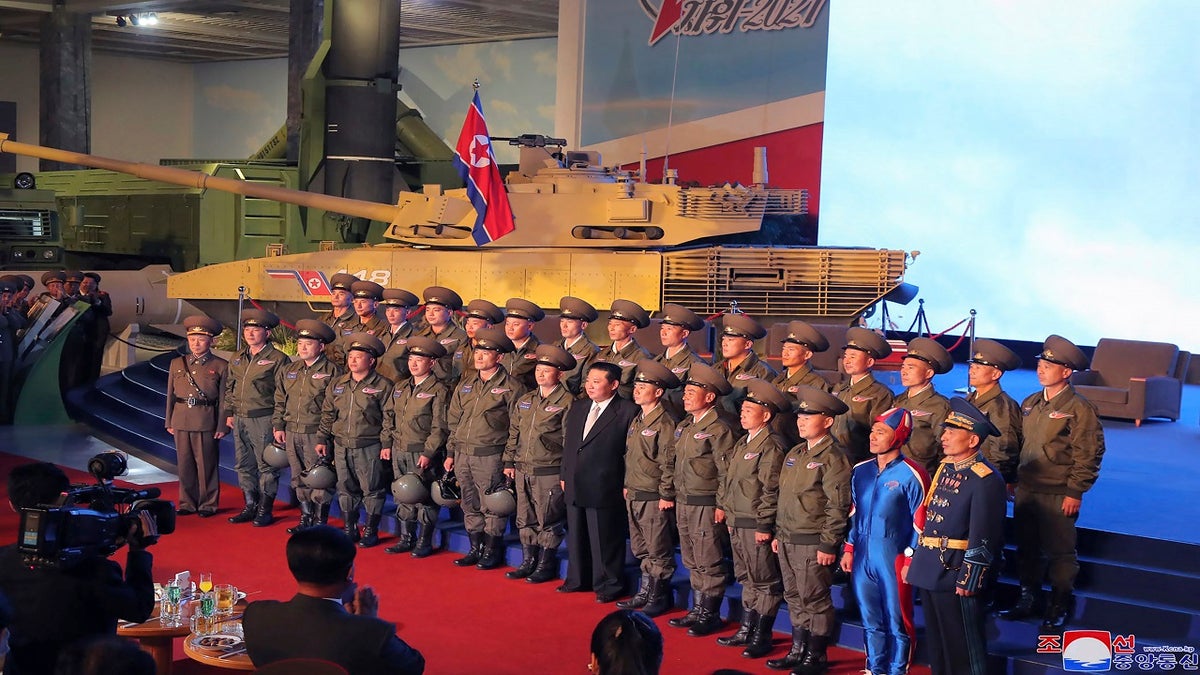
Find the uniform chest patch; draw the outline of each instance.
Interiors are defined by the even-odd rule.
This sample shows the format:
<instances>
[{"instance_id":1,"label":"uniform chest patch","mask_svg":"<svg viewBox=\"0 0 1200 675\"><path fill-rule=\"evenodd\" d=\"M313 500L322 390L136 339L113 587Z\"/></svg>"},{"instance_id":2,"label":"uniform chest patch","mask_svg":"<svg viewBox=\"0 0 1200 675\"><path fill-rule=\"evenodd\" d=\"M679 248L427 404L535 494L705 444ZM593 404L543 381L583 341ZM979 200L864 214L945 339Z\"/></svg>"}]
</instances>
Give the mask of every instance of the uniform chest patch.
<instances>
[{"instance_id":1,"label":"uniform chest patch","mask_svg":"<svg viewBox=\"0 0 1200 675\"><path fill-rule=\"evenodd\" d=\"M490 393L494 395L501 395L512 390L508 388L498 388L500 387L491 389Z\"/></svg>"},{"instance_id":2,"label":"uniform chest patch","mask_svg":"<svg viewBox=\"0 0 1200 675\"><path fill-rule=\"evenodd\" d=\"M586 355L582 354L573 354L573 357L578 361L584 359Z\"/></svg>"},{"instance_id":3,"label":"uniform chest patch","mask_svg":"<svg viewBox=\"0 0 1200 675\"><path fill-rule=\"evenodd\" d=\"M267 359L263 359L258 361L257 361L256 365L263 366L268 365L272 365L274 362L271 360Z\"/></svg>"},{"instance_id":4,"label":"uniform chest patch","mask_svg":"<svg viewBox=\"0 0 1200 675\"><path fill-rule=\"evenodd\" d=\"M232 362L232 365L239 365L241 364L241 360L239 357Z\"/></svg>"},{"instance_id":5,"label":"uniform chest patch","mask_svg":"<svg viewBox=\"0 0 1200 675\"><path fill-rule=\"evenodd\" d=\"M298 373L296 372L288 372L286 375L286 379L291 380L299 379L298 378Z\"/></svg>"},{"instance_id":6,"label":"uniform chest patch","mask_svg":"<svg viewBox=\"0 0 1200 675\"><path fill-rule=\"evenodd\" d=\"M445 345L452 344L457 342L457 338L447 338L449 339L444 339L440 341L440 344Z\"/></svg>"},{"instance_id":7,"label":"uniform chest patch","mask_svg":"<svg viewBox=\"0 0 1200 675\"><path fill-rule=\"evenodd\" d=\"M347 328L343 327L342 332L343 336L349 335L354 332L352 328Z\"/></svg>"},{"instance_id":8,"label":"uniform chest patch","mask_svg":"<svg viewBox=\"0 0 1200 675\"><path fill-rule=\"evenodd\" d=\"M325 379L329 377L329 373L315 373L310 377L315 380L320 380Z\"/></svg>"},{"instance_id":9,"label":"uniform chest patch","mask_svg":"<svg viewBox=\"0 0 1200 675\"><path fill-rule=\"evenodd\" d=\"M735 379L740 380L747 380L754 379L754 375L747 373L742 373L735 376Z\"/></svg>"},{"instance_id":10,"label":"uniform chest patch","mask_svg":"<svg viewBox=\"0 0 1200 675\"><path fill-rule=\"evenodd\" d=\"M789 386L787 390L788 393L794 393L798 392L798 386Z\"/></svg>"},{"instance_id":11,"label":"uniform chest patch","mask_svg":"<svg viewBox=\"0 0 1200 675\"><path fill-rule=\"evenodd\" d=\"M916 410L912 410L910 414L914 417L927 417L932 415L933 413L930 411Z\"/></svg>"},{"instance_id":12,"label":"uniform chest patch","mask_svg":"<svg viewBox=\"0 0 1200 675\"><path fill-rule=\"evenodd\" d=\"M657 429L645 429L641 431L641 436L652 437L657 434Z\"/></svg>"},{"instance_id":13,"label":"uniform chest patch","mask_svg":"<svg viewBox=\"0 0 1200 675\"><path fill-rule=\"evenodd\" d=\"M453 359L459 360L463 359L463 352L464 351L461 350L454 352Z\"/></svg>"},{"instance_id":14,"label":"uniform chest patch","mask_svg":"<svg viewBox=\"0 0 1200 675\"><path fill-rule=\"evenodd\" d=\"M687 372L689 369L686 367L677 367L670 370L674 374L679 374Z\"/></svg>"},{"instance_id":15,"label":"uniform chest patch","mask_svg":"<svg viewBox=\"0 0 1200 675\"><path fill-rule=\"evenodd\" d=\"M473 386L468 384L461 387L461 392L464 394L468 394L472 392Z\"/></svg>"},{"instance_id":16,"label":"uniform chest patch","mask_svg":"<svg viewBox=\"0 0 1200 675\"><path fill-rule=\"evenodd\" d=\"M402 345L406 345L408 341L407 338L401 338L396 340L394 344Z\"/></svg>"},{"instance_id":17,"label":"uniform chest patch","mask_svg":"<svg viewBox=\"0 0 1200 675\"><path fill-rule=\"evenodd\" d=\"M762 453L754 452L747 452L743 457L744 460L751 460L759 456Z\"/></svg>"},{"instance_id":18,"label":"uniform chest patch","mask_svg":"<svg viewBox=\"0 0 1200 675\"><path fill-rule=\"evenodd\" d=\"M537 357L536 353L529 353L524 355L524 358L528 360L532 360L537 358Z\"/></svg>"},{"instance_id":19,"label":"uniform chest patch","mask_svg":"<svg viewBox=\"0 0 1200 675\"><path fill-rule=\"evenodd\" d=\"M363 393L371 395L380 393L384 390L377 388L367 387L362 390Z\"/></svg>"},{"instance_id":20,"label":"uniform chest patch","mask_svg":"<svg viewBox=\"0 0 1200 675\"><path fill-rule=\"evenodd\" d=\"M714 435L711 433L703 432L699 432L694 434L693 438L697 440L703 440L711 437Z\"/></svg>"},{"instance_id":21,"label":"uniform chest patch","mask_svg":"<svg viewBox=\"0 0 1200 675\"><path fill-rule=\"evenodd\" d=\"M1053 411L1048 414L1049 419L1066 419L1073 418L1074 414L1058 411Z\"/></svg>"},{"instance_id":22,"label":"uniform chest patch","mask_svg":"<svg viewBox=\"0 0 1200 675\"><path fill-rule=\"evenodd\" d=\"M792 467L796 464L796 460L794 457L790 457L785 460L784 465L784 466L788 467Z\"/></svg>"},{"instance_id":23,"label":"uniform chest patch","mask_svg":"<svg viewBox=\"0 0 1200 675\"><path fill-rule=\"evenodd\" d=\"M806 466L807 469L815 469L820 467L824 464L820 462L810 461Z\"/></svg>"},{"instance_id":24,"label":"uniform chest patch","mask_svg":"<svg viewBox=\"0 0 1200 675\"><path fill-rule=\"evenodd\" d=\"M565 409L564 406L552 405L544 407L544 411L550 413L556 413L560 412Z\"/></svg>"},{"instance_id":25,"label":"uniform chest patch","mask_svg":"<svg viewBox=\"0 0 1200 675\"><path fill-rule=\"evenodd\" d=\"M622 359L617 365L623 368L636 366L637 365L633 362Z\"/></svg>"},{"instance_id":26,"label":"uniform chest patch","mask_svg":"<svg viewBox=\"0 0 1200 675\"><path fill-rule=\"evenodd\" d=\"M899 482L894 480L885 483L885 487L889 490L894 490L899 487Z\"/></svg>"},{"instance_id":27,"label":"uniform chest patch","mask_svg":"<svg viewBox=\"0 0 1200 675\"><path fill-rule=\"evenodd\" d=\"M334 388L334 393L339 395L344 393L346 387L342 386L338 386Z\"/></svg>"},{"instance_id":28,"label":"uniform chest patch","mask_svg":"<svg viewBox=\"0 0 1200 675\"><path fill-rule=\"evenodd\" d=\"M681 438L682 434L682 430L680 429L676 429L674 433L675 440Z\"/></svg>"},{"instance_id":29,"label":"uniform chest patch","mask_svg":"<svg viewBox=\"0 0 1200 675\"><path fill-rule=\"evenodd\" d=\"M419 399L427 399L435 397L435 394L427 392L419 392L414 396Z\"/></svg>"},{"instance_id":30,"label":"uniform chest patch","mask_svg":"<svg viewBox=\"0 0 1200 675\"><path fill-rule=\"evenodd\" d=\"M853 402L866 402L872 400L873 397L857 395L851 398Z\"/></svg>"},{"instance_id":31,"label":"uniform chest patch","mask_svg":"<svg viewBox=\"0 0 1200 675\"><path fill-rule=\"evenodd\" d=\"M528 410L532 408L531 402L527 401L523 401L518 404L518 408L521 410Z\"/></svg>"}]
</instances>

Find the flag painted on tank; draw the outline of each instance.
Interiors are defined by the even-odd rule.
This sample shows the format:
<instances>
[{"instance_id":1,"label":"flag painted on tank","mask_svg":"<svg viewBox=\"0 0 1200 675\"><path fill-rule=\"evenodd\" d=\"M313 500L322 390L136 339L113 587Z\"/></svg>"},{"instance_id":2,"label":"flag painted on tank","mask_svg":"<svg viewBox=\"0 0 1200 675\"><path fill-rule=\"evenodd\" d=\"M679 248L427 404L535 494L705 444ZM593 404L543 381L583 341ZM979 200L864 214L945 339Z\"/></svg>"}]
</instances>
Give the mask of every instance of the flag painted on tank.
<instances>
[{"instance_id":1,"label":"flag painted on tank","mask_svg":"<svg viewBox=\"0 0 1200 675\"><path fill-rule=\"evenodd\" d=\"M276 279L293 279L303 287L306 295L325 296L331 295L330 287L328 280L323 272L308 270L270 269L265 271L269 277Z\"/></svg>"},{"instance_id":2,"label":"flag painted on tank","mask_svg":"<svg viewBox=\"0 0 1200 675\"><path fill-rule=\"evenodd\" d=\"M492 149L479 95L476 91L455 148L454 166L464 181L469 199L473 205L477 215L472 234L478 246L490 243L515 230L514 218L505 188Z\"/></svg>"}]
</instances>

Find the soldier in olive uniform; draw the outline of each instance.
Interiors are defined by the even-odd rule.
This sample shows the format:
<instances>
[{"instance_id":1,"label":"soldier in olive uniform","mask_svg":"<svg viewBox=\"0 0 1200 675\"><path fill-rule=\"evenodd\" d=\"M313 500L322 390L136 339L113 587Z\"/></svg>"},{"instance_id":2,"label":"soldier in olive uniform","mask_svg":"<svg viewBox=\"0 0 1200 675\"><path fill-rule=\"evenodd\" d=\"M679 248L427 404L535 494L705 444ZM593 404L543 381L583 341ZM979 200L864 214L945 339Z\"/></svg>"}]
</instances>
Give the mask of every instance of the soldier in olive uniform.
<instances>
[{"instance_id":1,"label":"soldier in olive uniform","mask_svg":"<svg viewBox=\"0 0 1200 675\"><path fill-rule=\"evenodd\" d=\"M242 329L245 348L234 357L229 365L224 402L227 425L233 430L235 445L235 464L239 485L246 501L242 512L228 519L232 523L252 522L255 527L267 526L273 522L273 503L277 492L280 469L270 466L264 459L264 452L273 439L272 420L275 403L276 373L291 360L270 342L270 331L279 324L278 316L264 310L252 309L242 311Z\"/></svg>"},{"instance_id":2,"label":"soldier in olive uniform","mask_svg":"<svg viewBox=\"0 0 1200 675\"><path fill-rule=\"evenodd\" d=\"M462 491L461 507L464 514L464 524L470 538L471 548L466 555L453 562L460 567L476 565L481 569L494 569L503 563L503 536L508 518L482 512L482 495L503 480L503 453L509 435L511 414L517 400L525 393L523 385L508 374L499 363L503 354L513 351L513 344L502 332L491 328L481 328L475 332L473 355L474 367L460 382L451 397L448 419L450 435L444 469L455 471Z\"/></svg>"},{"instance_id":3,"label":"soldier in olive uniform","mask_svg":"<svg viewBox=\"0 0 1200 675\"><path fill-rule=\"evenodd\" d=\"M11 420L10 405L10 390L16 353L16 332L25 326L25 317L19 310L14 299L24 283L18 277L11 275L0 276L0 423L8 424Z\"/></svg>"},{"instance_id":4,"label":"soldier in olive uniform","mask_svg":"<svg viewBox=\"0 0 1200 675\"><path fill-rule=\"evenodd\" d=\"M378 316L377 305L383 298L384 289L380 284L369 281L356 281L351 285L352 303L359 324L354 328L355 332L360 332L380 338L382 342L384 337L389 331L387 322Z\"/></svg>"},{"instance_id":5,"label":"soldier in olive uniform","mask_svg":"<svg viewBox=\"0 0 1200 675\"><path fill-rule=\"evenodd\" d=\"M595 356L599 349L585 333L587 326L598 318L598 313L592 305L578 298L565 295L560 301L559 325L561 338L555 345L571 353L575 361L575 367L563 378L563 383L573 396L581 396L583 391L582 387L583 375L587 366Z\"/></svg>"},{"instance_id":6,"label":"soldier in olive uniform","mask_svg":"<svg viewBox=\"0 0 1200 675\"><path fill-rule=\"evenodd\" d=\"M1003 521L1005 517L1005 486L1001 477L984 459L979 450L983 438L1000 434L984 414L962 398L954 398L943 426L942 443L944 455L925 500L926 510L923 530L916 547L905 552L910 557L901 568L902 579L919 590L926 626L927 651L933 675L983 675L988 672L986 638L984 632L984 600L981 596L993 585L1003 540Z\"/></svg>"},{"instance_id":7,"label":"soldier in olive uniform","mask_svg":"<svg viewBox=\"0 0 1200 675\"><path fill-rule=\"evenodd\" d=\"M111 297L108 293L100 288L101 276L95 272L85 272L80 287L81 297L91 304L92 324L92 331L88 341L92 349L87 358L89 369L85 376L85 381L91 382L96 380L100 375L104 352L111 331L110 318L113 313Z\"/></svg>"},{"instance_id":8,"label":"soldier in olive uniform","mask_svg":"<svg viewBox=\"0 0 1200 675\"><path fill-rule=\"evenodd\" d=\"M740 420L742 428L747 432L734 446L717 501L724 511L732 545L735 576L743 588L742 601L743 614L739 630L733 635L716 639L722 646L744 646L743 657L761 658L771 651L774 622L783 599L783 588L778 559L770 547L775 531L777 497L767 497L773 493L777 495L780 470L788 449L782 445L782 439L771 431L771 419L781 411L792 411L792 399L764 380L752 379L747 382L747 393L742 405Z\"/></svg>"},{"instance_id":9,"label":"soldier in olive uniform","mask_svg":"<svg viewBox=\"0 0 1200 675\"><path fill-rule=\"evenodd\" d=\"M560 382L576 365L574 357L563 349L550 345L536 347L535 388L519 398L512 414L504 457L504 474L515 481L517 502L516 522L523 550L523 564L505 575L511 579L528 578L533 584L557 579L557 550L563 539L566 517L564 497L559 481L563 451L563 419L574 397Z\"/></svg>"},{"instance_id":10,"label":"soldier in olive uniform","mask_svg":"<svg viewBox=\"0 0 1200 675\"><path fill-rule=\"evenodd\" d=\"M894 398L893 406L907 409L914 420L910 436L902 449L904 455L923 465L928 473L932 474L936 469L942 457L939 438L941 425L949 413L949 400L935 390L932 382L935 375L949 372L953 367L953 359L947 350L936 341L925 337L918 337L910 341L900 369L900 379L906 390Z\"/></svg>"},{"instance_id":11,"label":"soldier in olive uniform","mask_svg":"<svg viewBox=\"0 0 1200 675\"><path fill-rule=\"evenodd\" d=\"M782 340L781 355L781 364L784 368L772 383L779 389L794 398L799 386L808 386L828 391L831 387L826 379L814 371L809 363L814 354L828 350L829 343L826 337L812 326L804 321L790 321L787 326L787 333ZM772 431L784 438L788 449L800 442L797 430L795 413L790 411L779 414L772 419Z\"/></svg>"},{"instance_id":12,"label":"soldier in olive uniform","mask_svg":"<svg viewBox=\"0 0 1200 675\"><path fill-rule=\"evenodd\" d=\"M1016 532L1018 572L1022 597L1005 618L1023 618L1032 614L1037 603L1044 572L1051 583L1052 593L1040 629L1042 633L1061 631L1074 610L1073 588L1078 569L1076 549L1076 524L1083 497L1097 479L1105 449L1104 432L1093 405L1076 392L1070 381L1071 372L1086 370L1090 361L1079 348L1062 336L1050 335L1038 357L1037 378L1043 389L1027 397L1021 404L1023 415L1023 440L1013 514Z\"/></svg>"},{"instance_id":13,"label":"soldier in olive uniform","mask_svg":"<svg viewBox=\"0 0 1200 675\"><path fill-rule=\"evenodd\" d=\"M476 343L476 336L478 331L486 329L490 330L498 324L502 324L504 320L504 313L493 303L483 299L475 299L467 304L463 323L466 336L452 357L456 368L461 374L460 381L467 380L476 368L473 355Z\"/></svg>"},{"instance_id":14,"label":"soldier in olive uniform","mask_svg":"<svg viewBox=\"0 0 1200 675\"><path fill-rule=\"evenodd\" d=\"M46 288L46 293L50 295L52 298L61 302L64 300L64 283L66 279L66 273L60 270L56 270L46 272L42 275L41 280L42 285Z\"/></svg>"},{"instance_id":15,"label":"soldier in olive uniform","mask_svg":"<svg viewBox=\"0 0 1200 675\"><path fill-rule=\"evenodd\" d=\"M797 392L797 425L802 442L786 453L779 476L777 493L765 493L765 510L770 511L774 500L776 534L771 547L778 555L793 630L791 648L785 656L765 662L769 668L808 674L823 672L827 665L826 651L835 625L835 612L831 596L832 568L841 549L849 519L851 466L844 450L830 432L837 416L845 414L847 405L824 390L800 385Z\"/></svg>"},{"instance_id":16,"label":"soldier in olive uniform","mask_svg":"<svg viewBox=\"0 0 1200 675\"><path fill-rule=\"evenodd\" d=\"M188 353L172 360L169 370L165 418L167 432L174 436L177 453L177 470L180 482L178 515L198 513L202 518L215 515L219 505L220 488L217 441L229 431L221 414L228 362L210 353L212 340L223 331L220 323L206 316L189 316L183 322L187 333Z\"/></svg>"},{"instance_id":17,"label":"soldier in olive uniform","mask_svg":"<svg viewBox=\"0 0 1200 675\"><path fill-rule=\"evenodd\" d=\"M635 371L637 363L642 360L652 358L651 354L639 345L634 335L637 330L651 325L649 314L638 304L628 300L618 299L612 303L607 328L611 344L601 348L594 360L607 362L618 366L621 370L621 377L618 395L627 400L631 399Z\"/></svg>"},{"instance_id":18,"label":"soldier in olive uniform","mask_svg":"<svg viewBox=\"0 0 1200 675\"><path fill-rule=\"evenodd\" d=\"M332 443L337 480L338 502L344 521L344 532L363 548L378 545L378 530L385 500L384 458L390 456L393 430L388 423L387 412L393 393L392 382L375 371L375 362L385 349L383 343L374 336L356 332L342 338L347 356L347 372L331 381L326 392L316 450L319 455L326 456ZM367 523L360 536L358 525L360 504L366 509Z\"/></svg>"},{"instance_id":19,"label":"soldier in olive uniform","mask_svg":"<svg viewBox=\"0 0 1200 675\"><path fill-rule=\"evenodd\" d=\"M430 286L423 291L425 324L419 334L429 337L439 342L447 350L447 355L441 358L435 366L433 373L449 387L453 387L459 380L461 376L460 347L468 340L465 331L453 322L453 314L462 309L462 299L454 290L438 286Z\"/></svg>"},{"instance_id":20,"label":"soldier in olive uniform","mask_svg":"<svg viewBox=\"0 0 1200 675\"><path fill-rule=\"evenodd\" d=\"M24 317L28 317L30 302L29 296L36 283L31 276L26 274L17 274L16 277L21 281L21 285L15 293L13 300L13 305Z\"/></svg>"},{"instance_id":21,"label":"soldier in olive uniform","mask_svg":"<svg viewBox=\"0 0 1200 675\"><path fill-rule=\"evenodd\" d=\"M746 394L746 383L750 380L756 378L772 382L779 374L754 351L754 341L766 337L767 331L758 321L745 314L728 314L723 317L720 344L721 359L714 363L714 367L728 380L732 388L731 394L722 398L722 403L726 411L736 417L740 414L740 405Z\"/></svg>"},{"instance_id":22,"label":"soldier in olive uniform","mask_svg":"<svg viewBox=\"0 0 1200 675\"><path fill-rule=\"evenodd\" d=\"M426 485L434 480L437 458L444 452L449 432L446 417L450 394L449 389L433 373L434 366L447 352L435 339L423 336L414 336L408 339L406 372L412 376L396 385L388 413L394 426L390 457L394 477L398 478L407 474L416 474ZM399 542L384 549L388 553L402 553L411 551L413 557L422 558L432 554L432 539L439 508L428 498L423 504L397 504L397 518L399 522Z\"/></svg>"},{"instance_id":23,"label":"soldier in olive uniform","mask_svg":"<svg viewBox=\"0 0 1200 675\"><path fill-rule=\"evenodd\" d=\"M693 350L688 342L691 333L705 328L705 321L688 308L672 303L668 303L663 306L663 316L660 326L660 341L664 348L664 352L653 359L669 369L681 382L686 380L688 371L693 363L708 363ZM684 416L682 404L682 391L674 387L661 402L677 420Z\"/></svg>"},{"instance_id":24,"label":"soldier in olive uniform","mask_svg":"<svg viewBox=\"0 0 1200 675\"><path fill-rule=\"evenodd\" d=\"M889 388L876 380L871 371L876 361L892 354L891 346L878 334L865 328L853 327L847 330L842 362L845 380L833 390L834 395L848 406L848 412L837 417L831 432L838 443L847 453L852 465L870 458L869 435L874 419L893 406L894 394Z\"/></svg>"},{"instance_id":25,"label":"soldier in olive uniform","mask_svg":"<svg viewBox=\"0 0 1200 675\"><path fill-rule=\"evenodd\" d=\"M981 447L982 454L1001 474L1009 488L1010 497L1014 494L1018 466L1023 438L1021 406L1001 388L1000 379L1005 372L1019 368L1023 362L1018 356L1002 344L990 339L979 339L974 342L968 373L969 384L974 390L967 396L967 400L984 412L1000 432L999 436L985 438Z\"/></svg>"},{"instance_id":26,"label":"soldier in olive uniform","mask_svg":"<svg viewBox=\"0 0 1200 675\"><path fill-rule=\"evenodd\" d=\"M320 320L333 328L338 339L326 345L326 356L338 366L345 368L345 353L341 349L341 339L354 331L359 322L352 303L353 296L351 292L351 286L359 280L356 276L345 273L337 273L330 278L330 294L331 310L323 314Z\"/></svg>"},{"instance_id":27,"label":"soldier in olive uniform","mask_svg":"<svg viewBox=\"0 0 1200 675\"><path fill-rule=\"evenodd\" d=\"M397 385L409 377L407 366L408 340L416 334L415 327L408 321L409 311L419 303L418 298L411 292L401 289L384 289L378 306L383 308L383 313L387 323L387 332L378 336L385 345L385 352L376 364L376 370Z\"/></svg>"},{"instance_id":28,"label":"soldier in olive uniform","mask_svg":"<svg viewBox=\"0 0 1200 675\"><path fill-rule=\"evenodd\" d=\"M720 629L723 624L719 612L727 583L721 533L724 516L717 503L717 494L738 435L717 409L720 397L730 394L732 387L714 367L695 362L690 369L684 389L683 405L687 415L677 426L674 433L675 448L674 461L668 473L675 486L677 523L683 564L690 572L690 582L694 596L692 609L686 616L670 619L670 626L689 627L689 635L698 636L708 635Z\"/></svg>"},{"instance_id":29,"label":"soldier in olive uniform","mask_svg":"<svg viewBox=\"0 0 1200 675\"><path fill-rule=\"evenodd\" d=\"M291 472L290 484L298 502L302 514L299 524L288 531L293 533L315 525L326 525L334 493L332 489L310 489L301 479L302 472L315 466L320 459L316 449L323 406L328 384L343 371L324 354L325 346L336 339L333 328L315 319L305 319L296 322L297 342L297 359L285 364L277 370L272 421L274 440L286 448Z\"/></svg>"},{"instance_id":30,"label":"soldier in olive uniform","mask_svg":"<svg viewBox=\"0 0 1200 675\"><path fill-rule=\"evenodd\" d=\"M534 375L535 364L538 363L536 351L541 342L532 332L534 325L545 318L545 312L536 304L521 298L510 298L505 307L504 331L515 347L514 351L503 356L501 363L509 374L520 381L528 390L537 386Z\"/></svg>"},{"instance_id":31,"label":"soldier in olive uniform","mask_svg":"<svg viewBox=\"0 0 1200 675\"><path fill-rule=\"evenodd\" d=\"M638 364L633 391L633 400L641 409L630 425L626 442L624 492L628 516L631 549L634 556L640 561L641 583L639 590L632 598L617 603L618 608L639 610L652 617L662 614L671 608L670 581L676 570L672 537L672 511L675 506L675 490L671 470L674 459L674 432L679 420L662 404L668 391L679 388L682 382L666 365L656 360L643 360Z\"/></svg>"}]
</instances>

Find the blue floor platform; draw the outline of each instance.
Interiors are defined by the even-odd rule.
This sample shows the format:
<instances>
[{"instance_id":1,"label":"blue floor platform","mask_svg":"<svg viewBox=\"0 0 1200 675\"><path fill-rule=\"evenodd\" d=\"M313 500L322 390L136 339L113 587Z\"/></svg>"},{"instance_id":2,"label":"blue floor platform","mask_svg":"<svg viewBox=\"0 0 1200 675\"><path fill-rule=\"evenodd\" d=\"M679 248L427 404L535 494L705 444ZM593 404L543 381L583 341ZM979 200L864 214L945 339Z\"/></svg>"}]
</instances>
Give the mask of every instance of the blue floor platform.
<instances>
[{"instance_id":1,"label":"blue floor platform","mask_svg":"<svg viewBox=\"0 0 1200 675\"><path fill-rule=\"evenodd\" d=\"M1078 604L1070 628L1110 631L1113 636L1135 636L1137 646L1158 645L1200 648L1200 479L1191 460L1200 454L1200 385L1185 385L1182 418L1176 422L1147 420L1138 428L1132 422L1104 419L1107 447L1098 484L1085 496L1080 518ZM128 450L146 461L132 463L153 479L172 479L174 444L164 428L166 369L171 353L101 378L96 387L70 392L67 406L80 425L50 430L0 428L0 449L82 468L90 454L113 445ZM1061 654L1038 653L1037 622L1010 622L990 619L987 629L996 672L1020 675L1063 671ZM1018 401L1039 387L1031 369L1005 374L1002 384ZM443 512L439 541L451 550L466 551L468 540L460 525ZM948 396L966 385L966 365L959 364L952 372L937 378L937 389ZM227 438L221 442L221 480L236 486L232 444ZM841 625L839 644L861 650L862 628L849 619ZM1010 545L999 594L1001 602L1015 593ZM740 617L740 588L734 585L726 595L725 614L735 620ZM688 603L686 573L681 567L675 578L676 601L683 607ZM897 392L901 388L897 372L882 372L878 378ZM519 564L520 548L511 534L507 562ZM791 631L785 610L775 624L778 631ZM628 570L630 588L636 584L638 574L631 558ZM840 608L842 588L835 587L835 600ZM1148 671L1135 663L1130 671Z\"/></svg>"}]
</instances>

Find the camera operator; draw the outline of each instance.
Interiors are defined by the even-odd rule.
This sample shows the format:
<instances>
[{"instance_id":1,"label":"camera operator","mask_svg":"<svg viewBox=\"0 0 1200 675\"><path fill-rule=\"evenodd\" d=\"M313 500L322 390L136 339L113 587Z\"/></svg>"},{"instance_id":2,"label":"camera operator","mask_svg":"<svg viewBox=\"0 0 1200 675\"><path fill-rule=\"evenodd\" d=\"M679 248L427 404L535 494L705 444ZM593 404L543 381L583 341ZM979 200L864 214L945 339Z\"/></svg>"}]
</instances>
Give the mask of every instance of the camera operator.
<instances>
[{"instance_id":1,"label":"camera operator","mask_svg":"<svg viewBox=\"0 0 1200 675\"><path fill-rule=\"evenodd\" d=\"M141 622L149 618L155 605L152 575L152 556L146 549L136 524L132 524L127 536L128 550L123 576L120 564L100 556L91 556L65 569L29 566L16 544L0 548L0 593L7 595L13 607L9 658L4 671L6 675L53 674L58 654L67 646L87 637L115 634L118 619ZM67 476L56 466L47 462L18 466L10 474L7 482L10 504L16 511L54 503L71 487Z\"/></svg>"}]
</instances>

